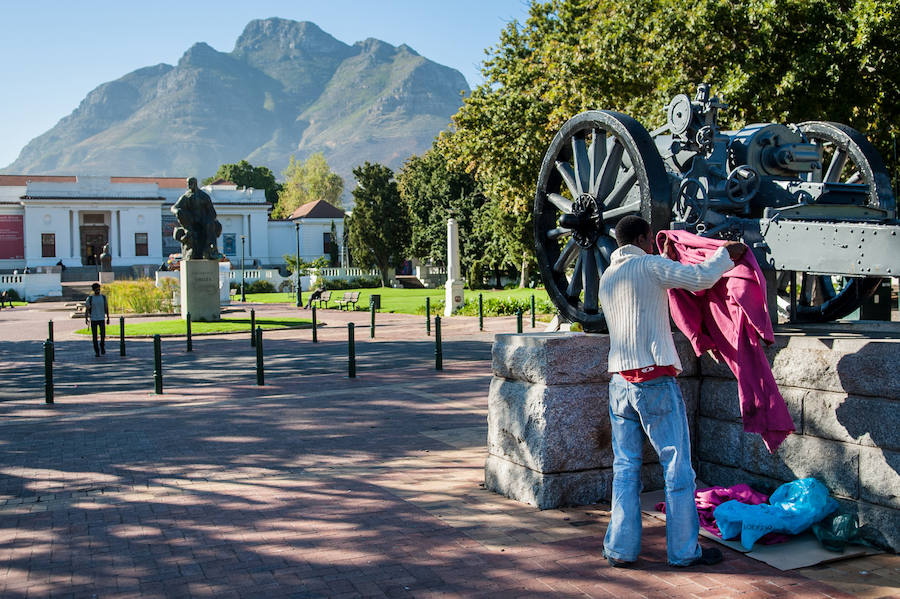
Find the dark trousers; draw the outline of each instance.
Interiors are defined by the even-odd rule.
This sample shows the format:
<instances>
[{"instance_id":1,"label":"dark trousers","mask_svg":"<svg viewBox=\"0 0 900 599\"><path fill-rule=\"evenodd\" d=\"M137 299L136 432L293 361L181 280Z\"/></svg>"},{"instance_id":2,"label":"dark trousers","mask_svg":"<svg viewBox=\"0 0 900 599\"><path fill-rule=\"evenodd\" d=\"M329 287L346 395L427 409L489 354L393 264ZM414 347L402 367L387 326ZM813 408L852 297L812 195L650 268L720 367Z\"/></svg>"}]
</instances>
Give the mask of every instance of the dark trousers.
<instances>
[{"instance_id":1,"label":"dark trousers","mask_svg":"<svg viewBox=\"0 0 900 599\"><path fill-rule=\"evenodd\" d=\"M105 320L96 321L91 319L91 327L92 339L95 352L96 355L105 354ZM99 346L98 343L98 327L99 329Z\"/></svg>"}]
</instances>

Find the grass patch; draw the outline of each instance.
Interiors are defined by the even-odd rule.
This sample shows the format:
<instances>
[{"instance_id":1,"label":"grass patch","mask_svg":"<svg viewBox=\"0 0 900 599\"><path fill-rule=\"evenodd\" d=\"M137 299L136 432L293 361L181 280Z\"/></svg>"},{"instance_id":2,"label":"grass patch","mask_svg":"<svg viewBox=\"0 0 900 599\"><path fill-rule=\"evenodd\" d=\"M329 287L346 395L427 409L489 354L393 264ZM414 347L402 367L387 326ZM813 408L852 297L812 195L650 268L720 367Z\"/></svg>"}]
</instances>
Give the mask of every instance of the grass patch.
<instances>
[{"instance_id":1,"label":"grass patch","mask_svg":"<svg viewBox=\"0 0 900 599\"><path fill-rule=\"evenodd\" d=\"M384 287L378 288L344 290L332 291L329 307L338 308L335 300L341 298L345 292L360 292L358 307L368 309L370 295L375 294L381 295L381 312L411 314L424 314L425 297L430 297L433 312L438 301L443 301L445 293L444 288L428 289L397 289ZM465 290L465 299L477 302L478 293L483 294L484 301L495 300L500 301L510 299L528 303L530 313L530 298L533 293L540 309L541 302L550 303L545 289L517 289L503 290ZM247 301L257 303L295 303L294 295L290 293L267 293L265 294L247 294ZM303 291L304 306L308 298L309 291ZM235 303L240 303L235 299Z\"/></svg>"},{"instance_id":2,"label":"grass patch","mask_svg":"<svg viewBox=\"0 0 900 599\"><path fill-rule=\"evenodd\" d=\"M186 321L179 318L170 320L147 322L135 322L127 321L125 325L125 337L145 337L157 334L163 337L170 336L186 336ZM250 318L229 318L214 322L192 322L192 335L203 334L220 334L250 331ZM311 320L298 318L256 318L256 326L266 330L271 330L291 328L312 328ZM107 337L119 337L119 326L110 324L107 328ZM91 335L90 327L76 330L75 334Z\"/></svg>"}]
</instances>

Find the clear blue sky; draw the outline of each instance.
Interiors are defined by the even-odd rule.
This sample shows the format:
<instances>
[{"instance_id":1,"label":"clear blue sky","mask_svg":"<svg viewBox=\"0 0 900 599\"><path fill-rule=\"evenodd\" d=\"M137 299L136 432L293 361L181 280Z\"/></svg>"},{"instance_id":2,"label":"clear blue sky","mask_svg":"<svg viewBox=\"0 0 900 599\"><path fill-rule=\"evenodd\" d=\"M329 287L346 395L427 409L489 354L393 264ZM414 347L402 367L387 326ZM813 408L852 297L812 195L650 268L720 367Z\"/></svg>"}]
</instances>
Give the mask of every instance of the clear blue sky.
<instances>
[{"instance_id":1,"label":"clear blue sky","mask_svg":"<svg viewBox=\"0 0 900 599\"><path fill-rule=\"evenodd\" d=\"M526 21L529 2L525 0L243 0L189 0L111 1L89 0L0 0L0 22L4 23L0 43L0 168L12 162L26 143L47 130L77 107L89 90L141 67L162 63L174 64L193 43L203 41L220 51L229 52L246 24L252 19L274 17L313 22L337 39L349 44L372 36L395 45L405 43L427 58L459 70L473 87L481 82L479 66L484 56L484 49L497 43L501 29L512 20Z\"/></svg>"}]
</instances>

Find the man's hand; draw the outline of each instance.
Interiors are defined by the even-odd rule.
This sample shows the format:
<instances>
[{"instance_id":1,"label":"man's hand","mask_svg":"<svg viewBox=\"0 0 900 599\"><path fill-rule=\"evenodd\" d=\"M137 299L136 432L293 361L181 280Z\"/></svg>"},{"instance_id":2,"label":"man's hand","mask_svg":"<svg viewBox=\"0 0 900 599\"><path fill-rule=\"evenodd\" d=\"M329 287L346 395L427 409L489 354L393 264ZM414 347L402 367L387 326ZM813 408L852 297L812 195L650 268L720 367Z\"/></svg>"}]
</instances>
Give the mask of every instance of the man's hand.
<instances>
[{"instance_id":1,"label":"man's hand","mask_svg":"<svg viewBox=\"0 0 900 599\"><path fill-rule=\"evenodd\" d=\"M670 238L666 237L664 244L663 251L664 255L671 259L671 260L678 261L677 253L674 247Z\"/></svg>"},{"instance_id":2,"label":"man's hand","mask_svg":"<svg viewBox=\"0 0 900 599\"><path fill-rule=\"evenodd\" d=\"M740 242L736 241L727 241L724 245L731 259L736 262L738 260L743 256L747 249L747 246Z\"/></svg>"},{"instance_id":3,"label":"man's hand","mask_svg":"<svg viewBox=\"0 0 900 599\"><path fill-rule=\"evenodd\" d=\"M110 323L110 319L108 315L106 319L106 324L109 325Z\"/></svg>"}]
</instances>

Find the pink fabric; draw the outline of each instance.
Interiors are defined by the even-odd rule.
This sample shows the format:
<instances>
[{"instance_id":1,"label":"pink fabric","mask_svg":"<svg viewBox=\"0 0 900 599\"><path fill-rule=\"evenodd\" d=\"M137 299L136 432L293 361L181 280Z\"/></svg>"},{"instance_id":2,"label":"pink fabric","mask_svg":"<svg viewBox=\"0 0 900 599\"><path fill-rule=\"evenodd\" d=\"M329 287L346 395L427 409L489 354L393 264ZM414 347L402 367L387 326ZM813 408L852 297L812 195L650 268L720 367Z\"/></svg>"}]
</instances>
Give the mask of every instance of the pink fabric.
<instances>
[{"instance_id":1,"label":"pink fabric","mask_svg":"<svg viewBox=\"0 0 900 599\"><path fill-rule=\"evenodd\" d=\"M711 289L695 292L674 288L668 291L673 322L691 341L697 355L710 350L715 358L726 363L737 378L744 431L761 434L768 450L772 453L795 428L783 398L778 389L761 341L770 344L775 341L767 306L765 279L751 251L747 252ZM725 241L705 238L683 231L661 231L656 238L661 253L666 239L670 239L681 263L696 264L708 259Z\"/></svg>"},{"instance_id":2,"label":"pink fabric","mask_svg":"<svg viewBox=\"0 0 900 599\"><path fill-rule=\"evenodd\" d=\"M768 495L757 491L745 484L739 484L731 487L725 487L717 486L695 490L695 499L701 527L721 538L721 534L714 517L714 508L728 500L736 500L742 503L753 505L768 503ZM773 544L787 541L790 537L777 533L768 533L758 541L764 544ZM655 504L656 509L665 513L665 502Z\"/></svg>"}]
</instances>

